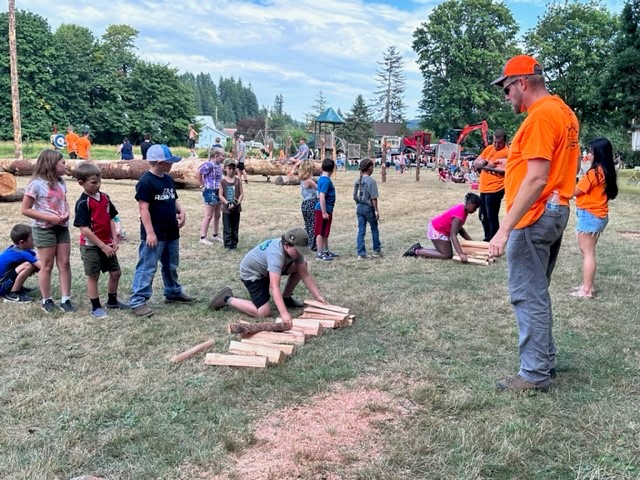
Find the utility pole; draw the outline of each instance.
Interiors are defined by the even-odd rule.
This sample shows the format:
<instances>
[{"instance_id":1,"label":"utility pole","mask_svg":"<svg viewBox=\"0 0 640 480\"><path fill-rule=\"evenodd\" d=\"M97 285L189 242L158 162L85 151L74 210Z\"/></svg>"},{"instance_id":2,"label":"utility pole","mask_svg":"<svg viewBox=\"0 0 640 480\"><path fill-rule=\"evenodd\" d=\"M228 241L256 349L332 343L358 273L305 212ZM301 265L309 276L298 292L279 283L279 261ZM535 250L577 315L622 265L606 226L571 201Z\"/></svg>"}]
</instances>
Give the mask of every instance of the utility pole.
<instances>
[{"instance_id":1,"label":"utility pole","mask_svg":"<svg viewBox=\"0 0 640 480\"><path fill-rule=\"evenodd\" d=\"M11 86L12 108L14 131L14 138L15 150L14 157L17 159L23 159L22 149L20 103L19 94L17 59L16 36L15 0L9 0L8 5L8 30L10 58L10 74Z\"/></svg>"}]
</instances>

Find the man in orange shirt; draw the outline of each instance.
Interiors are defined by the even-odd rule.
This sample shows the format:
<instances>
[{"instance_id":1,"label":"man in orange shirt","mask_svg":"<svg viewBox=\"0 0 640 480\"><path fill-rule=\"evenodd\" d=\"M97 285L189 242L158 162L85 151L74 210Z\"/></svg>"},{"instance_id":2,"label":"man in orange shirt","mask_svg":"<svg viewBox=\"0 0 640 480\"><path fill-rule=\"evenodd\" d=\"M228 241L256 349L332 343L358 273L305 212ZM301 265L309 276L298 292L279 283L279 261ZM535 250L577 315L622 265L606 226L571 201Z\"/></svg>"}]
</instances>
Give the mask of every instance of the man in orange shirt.
<instances>
[{"instance_id":1,"label":"man in orange shirt","mask_svg":"<svg viewBox=\"0 0 640 480\"><path fill-rule=\"evenodd\" d=\"M507 249L509 291L519 330L520 369L517 374L496 383L497 389L515 391L536 390L547 392L556 371L556 349L552 334L553 323L549 285L569 215L569 200L573 195L580 153L579 142L579 123L574 113L559 97L550 95L546 88L542 67L533 57L518 54L505 64L503 75L491 83L503 87L505 97L512 105L516 113L527 113L512 142L507 160L505 174L505 194L507 213L488 248L493 256L502 256Z\"/></svg>"},{"instance_id":2,"label":"man in orange shirt","mask_svg":"<svg viewBox=\"0 0 640 480\"><path fill-rule=\"evenodd\" d=\"M73 127L69 126L67 129L67 135L65 135L65 141L69 155L69 159L77 159L77 143L79 136L74 132Z\"/></svg>"},{"instance_id":3,"label":"man in orange shirt","mask_svg":"<svg viewBox=\"0 0 640 480\"><path fill-rule=\"evenodd\" d=\"M89 131L82 131L82 137L79 138L76 143L77 149L77 155L79 159L91 160L90 150L91 146L91 143L89 139Z\"/></svg>"},{"instance_id":4,"label":"man in orange shirt","mask_svg":"<svg viewBox=\"0 0 640 480\"><path fill-rule=\"evenodd\" d=\"M481 170L479 182L479 188L481 201L480 216L484 231L484 241L489 242L497 232L499 227L499 213L502 200L504 196L504 177L502 173L491 172L487 170ZM498 129L494 132L492 145L487 146L477 159L474 162L474 168L479 169L485 167L498 170L504 170L509 149L507 146L507 135L505 129Z\"/></svg>"}]
</instances>

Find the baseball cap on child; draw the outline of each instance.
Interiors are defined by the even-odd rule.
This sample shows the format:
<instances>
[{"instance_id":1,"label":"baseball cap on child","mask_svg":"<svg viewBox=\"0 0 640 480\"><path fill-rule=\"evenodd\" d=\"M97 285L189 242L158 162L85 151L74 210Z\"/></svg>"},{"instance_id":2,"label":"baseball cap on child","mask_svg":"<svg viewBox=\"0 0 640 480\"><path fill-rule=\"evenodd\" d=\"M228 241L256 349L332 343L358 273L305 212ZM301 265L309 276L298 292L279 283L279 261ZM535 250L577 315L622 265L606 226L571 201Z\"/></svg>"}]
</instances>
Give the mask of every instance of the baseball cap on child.
<instances>
[{"instance_id":1,"label":"baseball cap on child","mask_svg":"<svg viewBox=\"0 0 640 480\"><path fill-rule=\"evenodd\" d=\"M182 157L172 155L171 151L167 145L160 144L156 144L151 146L147 151L147 161L158 162L176 163L182 160Z\"/></svg>"},{"instance_id":2,"label":"baseball cap on child","mask_svg":"<svg viewBox=\"0 0 640 480\"><path fill-rule=\"evenodd\" d=\"M504 67L502 76L491 82L491 85L501 85L508 77L534 75L535 74L541 75L543 71L542 67L536 59L528 55L517 55L507 61Z\"/></svg>"},{"instance_id":3,"label":"baseball cap on child","mask_svg":"<svg viewBox=\"0 0 640 480\"><path fill-rule=\"evenodd\" d=\"M283 235L282 240L294 246L298 252L302 255L310 255L311 251L308 247L308 236L306 230L298 227L290 229Z\"/></svg>"},{"instance_id":4,"label":"baseball cap on child","mask_svg":"<svg viewBox=\"0 0 640 480\"><path fill-rule=\"evenodd\" d=\"M229 166L233 166L235 167L237 166L235 161L231 158L226 158L224 161L223 166L225 167Z\"/></svg>"}]
</instances>

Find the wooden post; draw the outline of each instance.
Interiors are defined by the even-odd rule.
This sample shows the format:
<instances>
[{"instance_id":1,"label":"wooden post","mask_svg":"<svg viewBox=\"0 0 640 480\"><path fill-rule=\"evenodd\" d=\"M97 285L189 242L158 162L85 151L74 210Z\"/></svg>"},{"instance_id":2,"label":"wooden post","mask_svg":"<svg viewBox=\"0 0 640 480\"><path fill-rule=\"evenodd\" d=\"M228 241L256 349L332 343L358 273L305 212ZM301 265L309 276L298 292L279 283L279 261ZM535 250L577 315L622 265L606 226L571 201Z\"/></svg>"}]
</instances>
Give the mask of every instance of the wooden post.
<instances>
[{"instance_id":1,"label":"wooden post","mask_svg":"<svg viewBox=\"0 0 640 480\"><path fill-rule=\"evenodd\" d=\"M172 356L170 360L171 362L176 363L180 362L189 358L201 351L209 348L214 346L214 340L212 339L197 345L179 354Z\"/></svg>"},{"instance_id":2,"label":"wooden post","mask_svg":"<svg viewBox=\"0 0 640 480\"><path fill-rule=\"evenodd\" d=\"M17 60L16 31L15 6L15 0L9 0L8 5L8 30L10 57L10 72L12 111L14 131L14 143L15 147L14 154L14 158L21 160L23 158L21 132L21 120Z\"/></svg>"},{"instance_id":3,"label":"wooden post","mask_svg":"<svg viewBox=\"0 0 640 480\"><path fill-rule=\"evenodd\" d=\"M420 133L416 139L416 176L416 182L420 182L420 175L421 159L422 151L424 140L424 134Z\"/></svg>"},{"instance_id":4,"label":"wooden post","mask_svg":"<svg viewBox=\"0 0 640 480\"><path fill-rule=\"evenodd\" d=\"M367 145L367 157L370 158L371 156L371 140L368 140Z\"/></svg>"},{"instance_id":5,"label":"wooden post","mask_svg":"<svg viewBox=\"0 0 640 480\"><path fill-rule=\"evenodd\" d=\"M386 175L387 177L386 166L387 149L386 140L386 136L383 136L381 142L382 149L381 152L381 171L382 183L386 183Z\"/></svg>"}]
</instances>

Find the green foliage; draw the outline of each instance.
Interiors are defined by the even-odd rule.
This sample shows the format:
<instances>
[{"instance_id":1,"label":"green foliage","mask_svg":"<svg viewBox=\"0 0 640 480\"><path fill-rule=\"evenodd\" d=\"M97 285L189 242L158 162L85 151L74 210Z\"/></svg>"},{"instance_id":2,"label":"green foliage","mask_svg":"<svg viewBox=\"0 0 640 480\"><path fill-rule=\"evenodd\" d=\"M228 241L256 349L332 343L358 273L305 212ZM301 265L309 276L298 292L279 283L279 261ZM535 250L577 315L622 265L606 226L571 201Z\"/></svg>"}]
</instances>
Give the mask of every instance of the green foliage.
<instances>
[{"instance_id":1,"label":"green foliage","mask_svg":"<svg viewBox=\"0 0 640 480\"><path fill-rule=\"evenodd\" d=\"M549 83L549 90L563 98L574 110L582 125L603 123L603 116L598 104L602 78L600 74L610 55L617 27L616 17L607 11L603 4L594 0L582 4L576 0L568 0L560 4L550 4L544 16L540 19L535 27L527 32L524 39L528 49L533 56L544 65L545 74Z\"/></svg>"},{"instance_id":2,"label":"green foliage","mask_svg":"<svg viewBox=\"0 0 640 480\"><path fill-rule=\"evenodd\" d=\"M627 152L622 152L621 157L625 164L627 168L631 168L640 167L640 151L625 151Z\"/></svg>"},{"instance_id":3,"label":"green foliage","mask_svg":"<svg viewBox=\"0 0 640 480\"><path fill-rule=\"evenodd\" d=\"M610 116L610 120L616 125L623 128L628 127L633 118L637 117L640 110L640 0L628 0L624 7L620 20L620 30L617 37L614 52L607 66L600 88L600 107L606 110Z\"/></svg>"},{"instance_id":4,"label":"green foliage","mask_svg":"<svg viewBox=\"0 0 640 480\"><path fill-rule=\"evenodd\" d=\"M373 124L369 108L366 104L362 95L358 95L355 100L350 112L346 114L346 122L343 135L348 142L358 144L362 146L366 146L368 141L374 136Z\"/></svg>"},{"instance_id":5,"label":"green foliage","mask_svg":"<svg viewBox=\"0 0 640 480\"><path fill-rule=\"evenodd\" d=\"M442 136L445 130L486 119L492 128L502 127L514 131L518 123L510 107L504 103L499 89L490 85L491 81L499 76L506 58L517 53L516 38L518 27L511 12L504 4L488 0L447 0L433 9L427 20L414 33L413 48L419 56L417 62L424 78L423 96L420 106L423 113L423 125Z\"/></svg>"}]
</instances>

